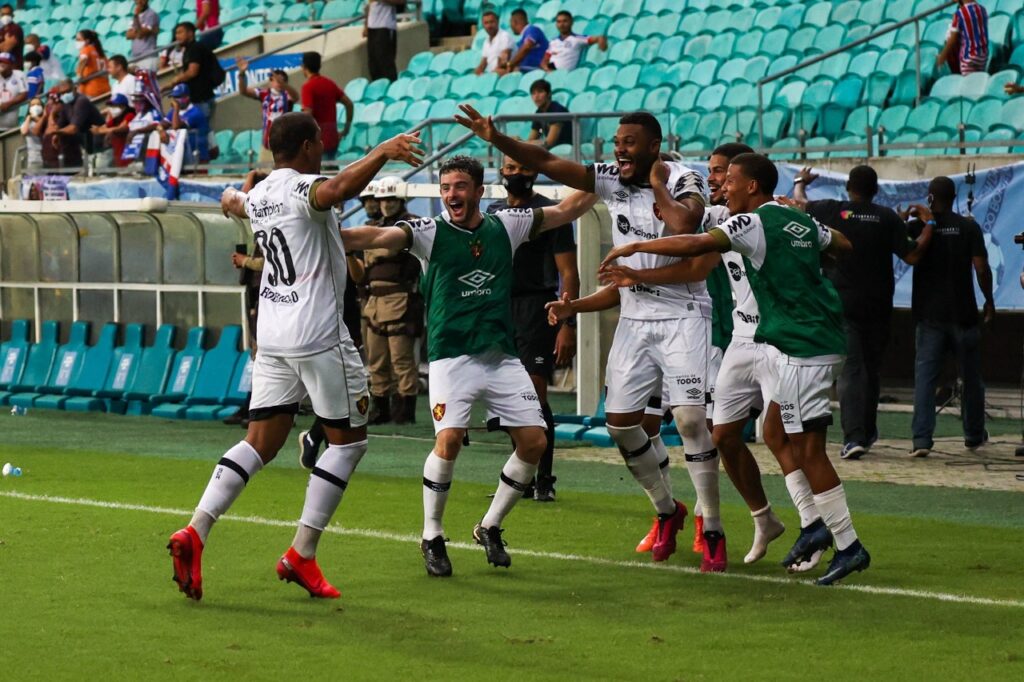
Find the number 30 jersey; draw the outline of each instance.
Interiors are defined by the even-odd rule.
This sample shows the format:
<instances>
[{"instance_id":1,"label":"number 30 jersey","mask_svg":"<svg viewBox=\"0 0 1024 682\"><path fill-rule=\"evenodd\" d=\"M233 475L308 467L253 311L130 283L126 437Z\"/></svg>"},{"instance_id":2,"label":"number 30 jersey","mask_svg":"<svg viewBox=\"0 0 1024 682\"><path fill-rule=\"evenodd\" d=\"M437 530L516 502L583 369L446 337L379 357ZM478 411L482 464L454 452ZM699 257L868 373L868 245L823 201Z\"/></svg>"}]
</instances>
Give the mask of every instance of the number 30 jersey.
<instances>
[{"instance_id":1,"label":"number 30 jersey","mask_svg":"<svg viewBox=\"0 0 1024 682\"><path fill-rule=\"evenodd\" d=\"M317 175L303 175L292 169L277 169L252 189L245 200L245 210L250 219L255 241L265 255L258 302L257 345L261 353L282 357L303 357L328 350L349 337L342 319L347 267L337 220L329 206L324 211L315 206L311 196L312 188L325 178Z\"/></svg>"}]
</instances>

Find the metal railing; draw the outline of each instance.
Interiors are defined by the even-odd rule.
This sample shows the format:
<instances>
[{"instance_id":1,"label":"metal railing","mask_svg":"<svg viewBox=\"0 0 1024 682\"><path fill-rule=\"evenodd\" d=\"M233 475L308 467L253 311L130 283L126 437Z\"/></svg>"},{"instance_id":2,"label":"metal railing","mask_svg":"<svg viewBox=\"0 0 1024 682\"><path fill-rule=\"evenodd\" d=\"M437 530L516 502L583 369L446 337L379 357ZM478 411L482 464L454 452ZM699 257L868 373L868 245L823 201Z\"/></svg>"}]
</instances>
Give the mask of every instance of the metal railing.
<instances>
[{"instance_id":1,"label":"metal railing","mask_svg":"<svg viewBox=\"0 0 1024 682\"><path fill-rule=\"evenodd\" d=\"M79 295L81 291L101 291L113 293L113 322L121 323L121 292L130 291L155 292L155 316L157 328L163 323L163 293L188 293L196 295L197 315L197 326L205 326L206 314L205 294L231 294L240 296L240 324L246 332L248 323L245 286L217 285L136 284L115 282L103 283L65 282L20 282L0 281L0 290L32 290L33 296L35 331L35 338L41 338L41 327L43 319L40 292L44 290L70 290L72 303L72 320L77 321L80 316ZM244 333L243 338L244 349L249 350L249 333ZM3 299L0 295L0 319L4 319Z\"/></svg>"},{"instance_id":2,"label":"metal railing","mask_svg":"<svg viewBox=\"0 0 1024 682\"><path fill-rule=\"evenodd\" d=\"M757 83L758 93L758 139L760 147L764 148L764 86L768 83L778 80L812 65L826 60L836 55L850 50L913 23L915 28L916 80L916 104L919 106L922 92L921 39L920 20L940 11L959 4L957 0L951 0L942 4L903 20L886 26L862 38L824 53L805 60L794 66L761 78Z\"/></svg>"}]
</instances>

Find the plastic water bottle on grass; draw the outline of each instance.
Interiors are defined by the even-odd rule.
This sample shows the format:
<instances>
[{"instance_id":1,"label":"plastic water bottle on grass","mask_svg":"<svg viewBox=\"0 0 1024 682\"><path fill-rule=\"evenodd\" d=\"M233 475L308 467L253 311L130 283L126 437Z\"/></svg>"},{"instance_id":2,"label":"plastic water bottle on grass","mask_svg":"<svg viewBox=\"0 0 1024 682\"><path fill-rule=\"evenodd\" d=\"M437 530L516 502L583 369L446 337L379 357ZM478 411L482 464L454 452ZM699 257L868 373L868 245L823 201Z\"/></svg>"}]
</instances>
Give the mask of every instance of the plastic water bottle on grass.
<instances>
[{"instance_id":1,"label":"plastic water bottle on grass","mask_svg":"<svg viewBox=\"0 0 1024 682\"><path fill-rule=\"evenodd\" d=\"M11 416L25 416L27 413L27 408L19 406L14 406L11 410Z\"/></svg>"}]
</instances>

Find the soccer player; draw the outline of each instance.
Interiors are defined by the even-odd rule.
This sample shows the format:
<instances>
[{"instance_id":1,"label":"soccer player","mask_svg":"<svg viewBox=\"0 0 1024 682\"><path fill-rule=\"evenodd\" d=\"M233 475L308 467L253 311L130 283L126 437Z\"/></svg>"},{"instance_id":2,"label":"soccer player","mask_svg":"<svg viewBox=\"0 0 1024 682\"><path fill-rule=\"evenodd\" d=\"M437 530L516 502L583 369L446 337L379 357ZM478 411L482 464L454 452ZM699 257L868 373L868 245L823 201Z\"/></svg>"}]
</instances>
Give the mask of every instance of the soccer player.
<instances>
[{"instance_id":1,"label":"soccer player","mask_svg":"<svg viewBox=\"0 0 1024 682\"><path fill-rule=\"evenodd\" d=\"M436 437L434 449L427 457L423 473L424 528L421 549L429 576L448 577L453 571L447 554L442 519L456 460L467 433L472 405L479 400L487 406L488 416L509 432L516 448L504 467L490 508L473 530L473 537L485 550L489 564L510 567L511 560L504 547L501 524L533 479L546 446L545 421L534 385L517 356L511 302L514 253L525 241L577 219L594 204L582 192L553 207L512 209L485 215L478 208L484 191L482 165L471 157L455 156L446 161L439 170L441 200L446 210L439 217L407 221L394 227L350 228L341 233L347 249L408 249L424 263L423 291L427 308L430 400Z\"/></svg>"},{"instance_id":2,"label":"soccer player","mask_svg":"<svg viewBox=\"0 0 1024 682\"><path fill-rule=\"evenodd\" d=\"M228 510L254 475L276 456L288 436L301 400L309 394L315 414L322 419L329 446L311 472L302 513L293 543L276 565L279 578L300 584L313 597L336 598L341 594L324 578L315 558L318 541L338 506L350 478L367 447L365 423L368 401L363 364L342 321L346 270L345 252L332 206L357 195L389 159L417 163L421 153L416 136L400 135L387 141L331 179L320 175L323 146L320 128L308 113L287 113L273 123L270 138L276 169L246 195L230 188L221 196L224 213L251 220L255 240L265 255L250 408L250 421L246 438L227 451L219 461L188 526L171 535L168 547L173 559L174 579L187 597L198 600L203 596L201 557L213 524Z\"/></svg>"},{"instance_id":3,"label":"soccer player","mask_svg":"<svg viewBox=\"0 0 1024 682\"><path fill-rule=\"evenodd\" d=\"M602 267L617 258L641 252L683 257L734 250L744 256L751 288L758 303L760 318L754 340L766 342L778 351L772 397L766 412L765 430L783 428L791 443L793 456L809 482L815 504L834 539L837 550L826 573L816 582L827 586L870 565L870 557L854 530L842 484L825 450L827 427L832 421L828 393L846 351L840 300L832 284L821 274L820 252L835 253L850 250L850 244L842 234L824 227L802 212L772 201L779 174L769 158L756 154L741 154L732 159L727 172L726 197L732 218L706 233L619 245L609 252Z\"/></svg>"},{"instance_id":4,"label":"soccer player","mask_svg":"<svg viewBox=\"0 0 1024 682\"><path fill-rule=\"evenodd\" d=\"M675 284L643 285L620 289L621 314L608 360L606 375L606 411L609 434L618 446L632 474L644 490L658 513L658 537L652 548L653 561L664 561L676 550L676 536L689 510L674 498L642 422L649 399L668 381L672 411L683 439L687 467L704 511L705 545L702 570L720 571L726 568L725 538L720 519L718 481L719 459L706 423L706 397L711 335L711 301L703 282ZM620 245L637 237L651 241L662 236L697 232L703 220L706 188L703 176L679 163L666 163L659 158L662 139L661 125L653 115L642 111L621 117L614 141L616 165L598 164L587 167L555 156L536 145L513 139L496 130L490 117L484 117L469 105L460 105L464 116L456 116L457 121L520 163L566 185L596 195L606 203L613 219L613 242ZM674 263L672 258L641 256L629 259L627 265L641 270ZM718 262L717 252L705 255L706 260Z\"/></svg>"}]
</instances>

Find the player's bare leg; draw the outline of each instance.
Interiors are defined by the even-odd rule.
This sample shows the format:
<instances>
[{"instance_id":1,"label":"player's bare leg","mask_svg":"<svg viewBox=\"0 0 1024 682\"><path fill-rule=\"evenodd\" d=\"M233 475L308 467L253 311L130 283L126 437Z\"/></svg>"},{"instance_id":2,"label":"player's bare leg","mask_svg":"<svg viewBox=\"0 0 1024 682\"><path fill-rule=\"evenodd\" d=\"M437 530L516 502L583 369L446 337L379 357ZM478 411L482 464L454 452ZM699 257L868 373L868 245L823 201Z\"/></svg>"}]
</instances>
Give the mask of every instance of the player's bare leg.
<instances>
[{"instance_id":1,"label":"player's bare leg","mask_svg":"<svg viewBox=\"0 0 1024 682\"><path fill-rule=\"evenodd\" d=\"M713 432L713 441L721 456L722 462L727 474L747 505L754 520L754 536L751 548L743 561L747 564L753 563L764 557L769 543L781 535L785 529L784 525L773 512L761 482L761 472L743 437L746 420L741 420L730 423L715 425Z\"/></svg>"}]
</instances>

